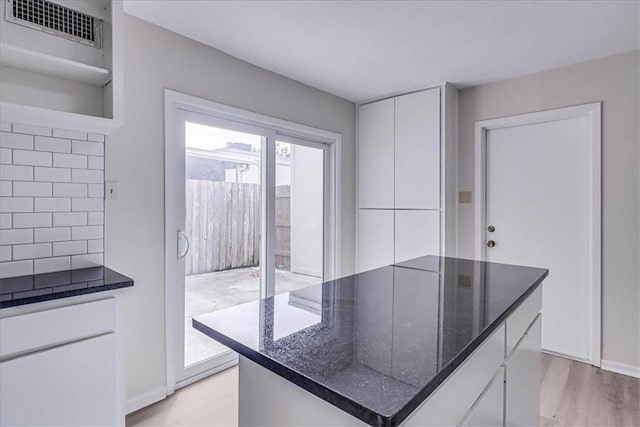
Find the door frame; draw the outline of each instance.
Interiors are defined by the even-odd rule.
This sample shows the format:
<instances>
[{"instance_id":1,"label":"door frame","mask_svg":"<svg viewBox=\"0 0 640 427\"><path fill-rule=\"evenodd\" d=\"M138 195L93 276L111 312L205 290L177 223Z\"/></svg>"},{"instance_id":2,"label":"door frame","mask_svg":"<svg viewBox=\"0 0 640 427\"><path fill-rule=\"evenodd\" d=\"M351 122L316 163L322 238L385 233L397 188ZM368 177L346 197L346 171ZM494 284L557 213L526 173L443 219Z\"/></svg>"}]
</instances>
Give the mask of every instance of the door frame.
<instances>
[{"instance_id":1,"label":"door frame","mask_svg":"<svg viewBox=\"0 0 640 427\"><path fill-rule=\"evenodd\" d=\"M169 155L175 147L171 145L176 139L180 130L179 121L184 111L208 116L212 122L219 121L234 122L241 128L262 128L271 131L276 138L299 138L303 140L326 145L326 158L329 164L326 170L329 176L325 178L325 212L331 212L325 220L324 246L327 256L325 264L324 281L337 278L341 268L340 246L341 238L341 164L342 138L341 134L304 125L244 110L171 90L165 88L164 94L165 128L165 195L165 248L165 311L166 392L168 396L178 388L185 386L237 363L237 355L233 352L221 365L178 382L176 369L182 347L175 345L184 325L175 301L184 300L176 295L179 286L171 285L184 278L175 260L178 249L176 231L182 227L174 210L173 202L177 196L178 186L183 185L183 179L179 175L180 170L185 171L176 162L175 156ZM274 171L268 172L266 166L262 178L275 182ZM273 280L266 288L267 295L273 293ZM267 244L268 234L261 246ZM276 238L271 232L271 240Z\"/></svg>"},{"instance_id":2,"label":"door frame","mask_svg":"<svg viewBox=\"0 0 640 427\"><path fill-rule=\"evenodd\" d=\"M486 226L486 153L487 131L497 129L584 117L589 120L590 140L589 199L591 207L589 214L590 231L589 236L590 269L588 273L590 310L589 315L589 347L590 363L598 368L601 364L601 290L602 253L601 230L602 226L601 181L601 102L593 103L529 113L480 121L475 122L474 137L475 155L474 188L476 200L474 211L474 239L475 259L486 260L486 252L484 230Z\"/></svg>"}]
</instances>

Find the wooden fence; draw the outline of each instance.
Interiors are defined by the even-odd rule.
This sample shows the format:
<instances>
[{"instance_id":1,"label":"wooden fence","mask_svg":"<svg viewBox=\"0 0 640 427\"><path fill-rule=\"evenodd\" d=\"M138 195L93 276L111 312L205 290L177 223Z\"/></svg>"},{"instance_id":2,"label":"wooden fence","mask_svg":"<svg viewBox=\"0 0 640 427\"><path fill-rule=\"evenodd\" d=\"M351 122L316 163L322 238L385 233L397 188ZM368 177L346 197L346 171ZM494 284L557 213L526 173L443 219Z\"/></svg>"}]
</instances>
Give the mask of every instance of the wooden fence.
<instances>
[{"instance_id":1,"label":"wooden fence","mask_svg":"<svg viewBox=\"0 0 640 427\"><path fill-rule=\"evenodd\" d=\"M261 228L260 186L256 184L217 182L202 180L186 180L186 232L190 242L190 249L185 259L185 275L199 274L235 268L255 266L259 265ZM276 196L276 264L288 268L290 252L289 229L290 225L289 186L277 187Z\"/></svg>"}]
</instances>

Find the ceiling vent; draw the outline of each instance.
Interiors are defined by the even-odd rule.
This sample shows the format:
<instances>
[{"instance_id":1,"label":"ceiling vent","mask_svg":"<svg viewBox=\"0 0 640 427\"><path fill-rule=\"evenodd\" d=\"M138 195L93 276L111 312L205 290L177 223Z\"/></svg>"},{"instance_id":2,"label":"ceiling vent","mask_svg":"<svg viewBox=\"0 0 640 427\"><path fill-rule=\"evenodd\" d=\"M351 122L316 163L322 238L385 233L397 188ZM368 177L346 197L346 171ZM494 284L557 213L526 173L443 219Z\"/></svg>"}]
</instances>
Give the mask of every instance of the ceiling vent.
<instances>
[{"instance_id":1,"label":"ceiling vent","mask_svg":"<svg viewBox=\"0 0 640 427\"><path fill-rule=\"evenodd\" d=\"M102 20L87 14L47 0L5 0L6 4L5 19L10 22L24 26L73 41L99 48L101 47Z\"/></svg>"}]
</instances>

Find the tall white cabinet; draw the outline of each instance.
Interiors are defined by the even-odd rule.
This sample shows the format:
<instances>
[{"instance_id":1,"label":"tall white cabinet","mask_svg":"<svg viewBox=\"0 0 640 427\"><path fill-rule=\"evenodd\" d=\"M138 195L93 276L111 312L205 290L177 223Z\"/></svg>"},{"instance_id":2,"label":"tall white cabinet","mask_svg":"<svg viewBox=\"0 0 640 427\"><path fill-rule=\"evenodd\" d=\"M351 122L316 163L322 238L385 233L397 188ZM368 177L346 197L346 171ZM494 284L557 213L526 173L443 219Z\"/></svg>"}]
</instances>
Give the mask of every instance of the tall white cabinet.
<instances>
[{"instance_id":1,"label":"tall white cabinet","mask_svg":"<svg viewBox=\"0 0 640 427\"><path fill-rule=\"evenodd\" d=\"M457 90L448 84L441 86L360 105L358 114L358 272L425 255L455 255L457 132Z\"/></svg>"}]
</instances>

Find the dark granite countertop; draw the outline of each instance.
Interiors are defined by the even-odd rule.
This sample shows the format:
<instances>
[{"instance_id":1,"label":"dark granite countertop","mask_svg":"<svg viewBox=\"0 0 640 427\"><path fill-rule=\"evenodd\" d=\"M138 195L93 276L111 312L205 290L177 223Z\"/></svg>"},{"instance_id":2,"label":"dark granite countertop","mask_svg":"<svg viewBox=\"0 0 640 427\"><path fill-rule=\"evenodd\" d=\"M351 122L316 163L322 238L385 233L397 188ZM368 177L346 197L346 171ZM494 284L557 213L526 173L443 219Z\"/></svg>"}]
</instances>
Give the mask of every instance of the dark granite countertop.
<instances>
[{"instance_id":1,"label":"dark granite countertop","mask_svg":"<svg viewBox=\"0 0 640 427\"><path fill-rule=\"evenodd\" d=\"M540 284L547 275L549 270L451 258L427 256L225 309L196 317L192 322L195 328L251 360L371 425L396 426L423 402Z\"/></svg>"},{"instance_id":2,"label":"dark granite countertop","mask_svg":"<svg viewBox=\"0 0 640 427\"><path fill-rule=\"evenodd\" d=\"M16 277L0 279L0 308L10 307L98 292L133 286L133 280L106 267L101 266L82 269L78 269Z\"/></svg>"}]
</instances>

